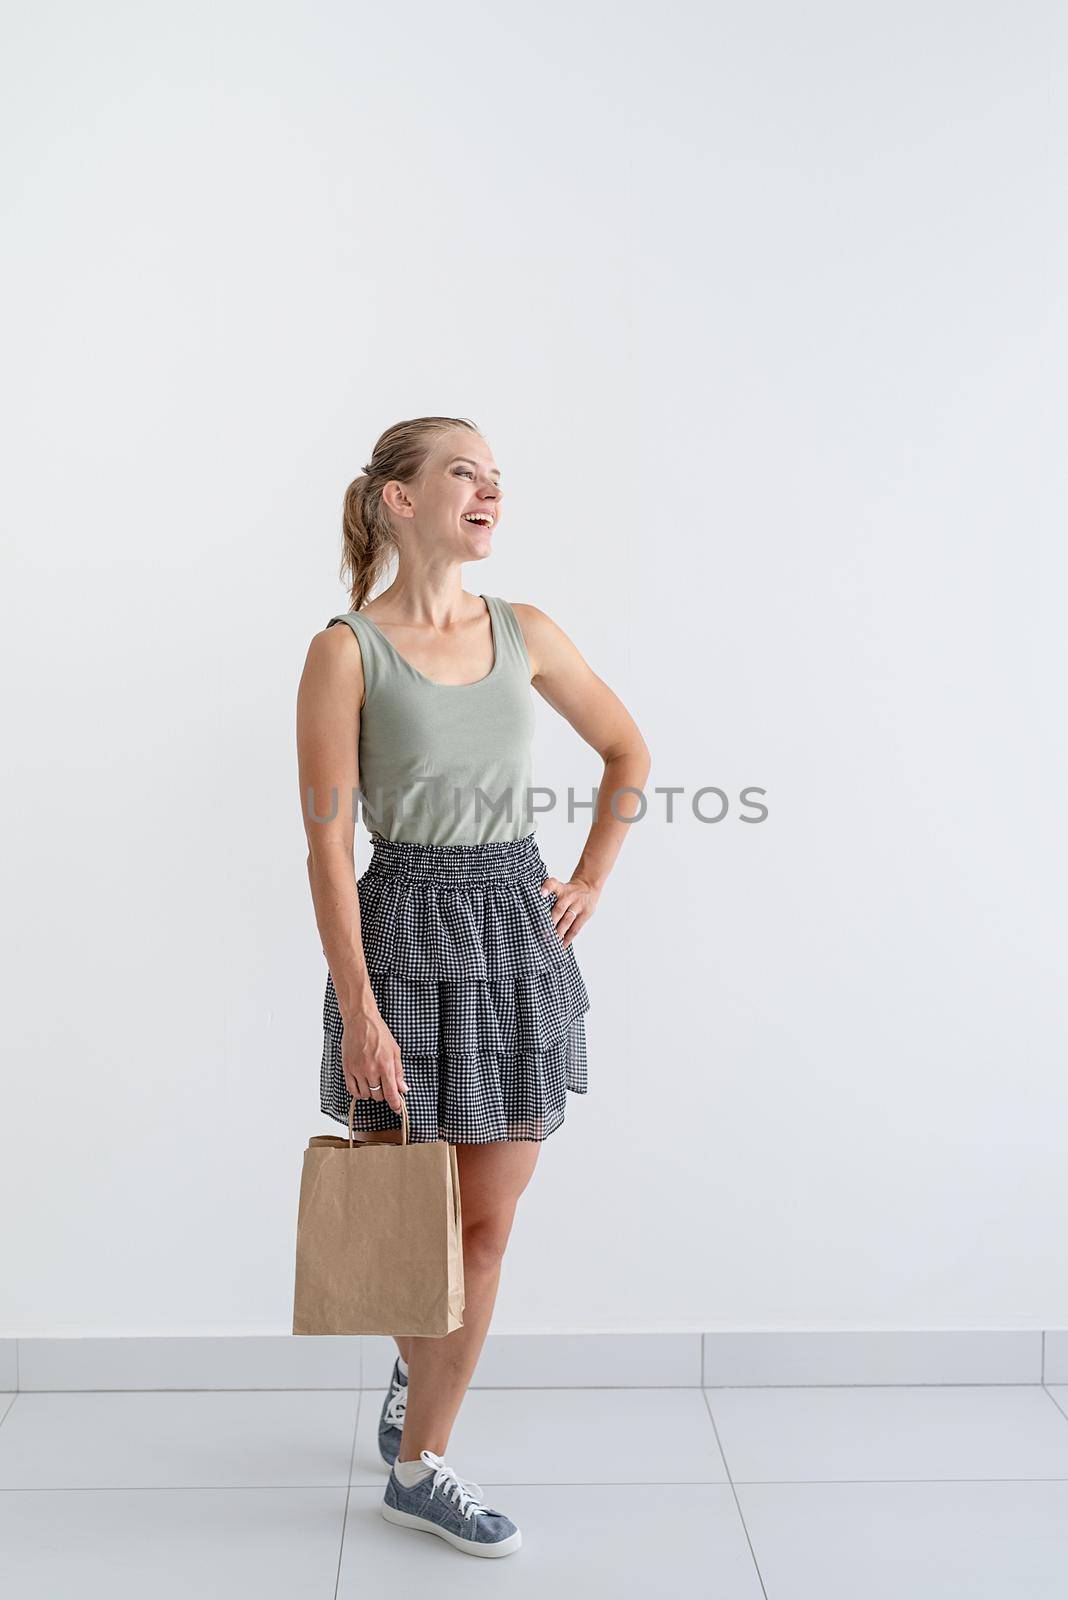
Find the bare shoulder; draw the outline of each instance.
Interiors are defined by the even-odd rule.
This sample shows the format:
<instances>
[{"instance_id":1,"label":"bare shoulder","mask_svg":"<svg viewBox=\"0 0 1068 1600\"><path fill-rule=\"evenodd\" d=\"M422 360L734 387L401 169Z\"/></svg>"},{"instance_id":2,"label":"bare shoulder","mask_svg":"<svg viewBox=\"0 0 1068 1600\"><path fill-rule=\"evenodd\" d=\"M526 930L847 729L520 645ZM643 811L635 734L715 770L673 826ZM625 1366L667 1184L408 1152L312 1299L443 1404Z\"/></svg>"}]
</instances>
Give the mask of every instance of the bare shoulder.
<instances>
[{"instance_id":1,"label":"bare shoulder","mask_svg":"<svg viewBox=\"0 0 1068 1600\"><path fill-rule=\"evenodd\" d=\"M314 635L309 644L305 668L305 679L327 692L333 687L355 688L357 701L362 704L364 693L364 679L362 655L358 638L354 629L345 623L337 622L325 627Z\"/></svg>"},{"instance_id":2,"label":"bare shoulder","mask_svg":"<svg viewBox=\"0 0 1068 1600\"><path fill-rule=\"evenodd\" d=\"M532 679L536 679L555 665L561 665L570 658L573 662L581 659L575 646L561 626L546 612L533 604L509 601L523 634L532 668Z\"/></svg>"}]
</instances>

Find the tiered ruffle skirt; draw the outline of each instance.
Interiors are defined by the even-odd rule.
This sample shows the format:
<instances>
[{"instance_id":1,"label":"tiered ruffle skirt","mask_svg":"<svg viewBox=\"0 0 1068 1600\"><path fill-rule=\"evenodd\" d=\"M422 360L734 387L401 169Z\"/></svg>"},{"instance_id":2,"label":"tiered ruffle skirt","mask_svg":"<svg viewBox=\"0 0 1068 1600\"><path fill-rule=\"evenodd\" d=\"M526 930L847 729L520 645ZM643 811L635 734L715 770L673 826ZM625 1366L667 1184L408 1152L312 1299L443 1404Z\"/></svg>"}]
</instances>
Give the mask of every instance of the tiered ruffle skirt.
<instances>
[{"instance_id":1,"label":"tiered ruffle skirt","mask_svg":"<svg viewBox=\"0 0 1068 1600\"><path fill-rule=\"evenodd\" d=\"M549 875L533 833L524 838L473 845L434 845L388 840L372 833L373 856L357 883L364 954L376 1003L399 1047L405 1073L410 1140L458 1143L544 1139L564 1122L567 1092L587 1092L585 1015L591 1004L572 945L565 947L550 917L556 895L542 896L540 882ZM328 976L323 1010L324 1042L321 1066L321 1111L347 1126L351 1101L342 1066L343 1027L332 977ZM363 1131L399 1128L402 1119L380 1096L355 1100L354 1126Z\"/></svg>"}]
</instances>

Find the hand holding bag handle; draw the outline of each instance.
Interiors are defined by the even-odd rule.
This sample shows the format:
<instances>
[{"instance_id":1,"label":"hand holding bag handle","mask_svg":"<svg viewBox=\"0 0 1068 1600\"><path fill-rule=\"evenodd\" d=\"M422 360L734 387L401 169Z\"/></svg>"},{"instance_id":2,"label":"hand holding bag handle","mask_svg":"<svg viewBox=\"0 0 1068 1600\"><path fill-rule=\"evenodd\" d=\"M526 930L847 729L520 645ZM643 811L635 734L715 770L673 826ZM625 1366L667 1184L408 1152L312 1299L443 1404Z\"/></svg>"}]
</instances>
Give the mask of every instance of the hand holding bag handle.
<instances>
[{"instance_id":1,"label":"hand holding bag handle","mask_svg":"<svg viewBox=\"0 0 1068 1600\"><path fill-rule=\"evenodd\" d=\"M399 1140L394 1131L386 1130L364 1134L359 1140L355 1138L354 1118L356 1102L356 1096L351 1096L348 1120L349 1144L351 1149L357 1143L365 1144L388 1143L406 1145L409 1141L409 1120L406 1102L402 1096L400 1117L402 1117Z\"/></svg>"}]
</instances>

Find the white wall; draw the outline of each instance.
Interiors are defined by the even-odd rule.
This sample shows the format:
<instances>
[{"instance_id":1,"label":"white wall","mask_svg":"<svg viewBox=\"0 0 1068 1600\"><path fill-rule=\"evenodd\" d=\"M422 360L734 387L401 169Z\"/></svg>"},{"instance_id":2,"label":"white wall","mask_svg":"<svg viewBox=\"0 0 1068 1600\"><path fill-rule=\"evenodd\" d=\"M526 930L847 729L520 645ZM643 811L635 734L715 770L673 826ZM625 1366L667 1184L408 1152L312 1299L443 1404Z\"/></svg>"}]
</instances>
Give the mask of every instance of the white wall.
<instances>
[{"instance_id":1,"label":"white wall","mask_svg":"<svg viewBox=\"0 0 1068 1600\"><path fill-rule=\"evenodd\" d=\"M1053 4L469 5L187 4L162 8L104 1L7 8L3 76L6 596L6 1004L0 1334L288 1332L300 1157L311 1133L339 1131L317 1108L323 961L308 890L294 742L294 698L309 639L347 601L337 575L339 496L386 425L427 411L471 416L487 434L510 491L493 556L464 585L544 607L631 707L655 754L650 784L767 789L767 823L664 821L661 800L633 830L577 952L590 990L590 1090L542 1150L504 1264L495 1331L1068 1325L1064 972L1063 537L1058 516L1065 359L1065 13ZM600 763L541 702L538 781L590 790ZM569 876L589 825L542 822L550 870Z\"/></svg>"}]
</instances>

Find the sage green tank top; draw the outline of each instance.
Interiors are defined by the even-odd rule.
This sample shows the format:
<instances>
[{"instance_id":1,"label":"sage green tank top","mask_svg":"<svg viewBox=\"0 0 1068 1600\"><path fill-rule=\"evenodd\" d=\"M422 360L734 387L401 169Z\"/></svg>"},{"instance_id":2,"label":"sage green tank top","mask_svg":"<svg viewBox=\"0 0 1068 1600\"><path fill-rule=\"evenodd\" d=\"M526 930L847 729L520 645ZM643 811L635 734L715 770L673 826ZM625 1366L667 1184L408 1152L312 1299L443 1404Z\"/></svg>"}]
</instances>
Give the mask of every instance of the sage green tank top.
<instances>
[{"instance_id":1,"label":"sage green tank top","mask_svg":"<svg viewBox=\"0 0 1068 1600\"><path fill-rule=\"evenodd\" d=\"M346 622L357 636L363 663L365 702L360 712L359 787L364 819L371 833L392 840L438 844L474 844L523 838L536 830L532 809L532 740L535 723L531 686L531 665L519 622L508 601L483 594L489 612L494 646L494 664L488 676L466 685L439 685L413 667L372 620L358 611L332 617L326 626Z\"/></svg>"}]
</instances>

